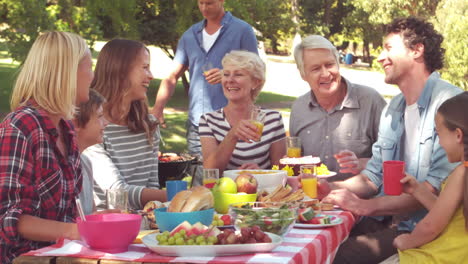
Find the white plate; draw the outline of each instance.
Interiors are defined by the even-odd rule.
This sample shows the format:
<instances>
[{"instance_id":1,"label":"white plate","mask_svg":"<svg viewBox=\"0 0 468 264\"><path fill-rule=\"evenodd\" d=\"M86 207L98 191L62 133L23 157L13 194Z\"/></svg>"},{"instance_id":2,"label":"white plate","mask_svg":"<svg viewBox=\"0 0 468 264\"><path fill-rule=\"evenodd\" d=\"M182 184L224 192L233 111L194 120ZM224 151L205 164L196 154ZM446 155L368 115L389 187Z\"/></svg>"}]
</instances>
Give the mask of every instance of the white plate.
<instances>
[{"instance_id":1,"label":"white plate","mask_svg":"<svg viewBox=\"0 0 468 264\"><path fill-rule=\"evenodd\" d=\"M337 216L332 216L331 223L329 224L311 224L299 223L295 223L294 227L299 228L324 228L338 225L342 223L343 223L343 219Z\"/></svg>"},{"instance_id":2,"label":"white plate","mask_svg":"<svg viewBox=\"0 0 468 264\"><path fill-rule=\"evenodd\" d=\"M224 171L223 176L228 177L234 180L243 172L251 173L257 180L258 184L258 192L265 190L269 192L273 191L278 185L285 186L287 179L287 172L283 170L264 170L248 169L243 170L230 170Z\"/></svg>"},{"instance_id":3,"label":"white plate","mask_svg":"<svg viewBox=\"0 0 468 264\"><path fill-rule=\"evenodd\" d=\"M323 175L317 175L318 178L327 178L332 177L338 174L336 173L338 172L330 171L329 170L329 174Z\"/></svg>"},{"instance_id":4,"label":"white plate","mask_svg":"<svg viewBox=\"0 0 468 264\"><path fill-rule=\"evenodd\" d=\"M212 256L235 255L263 252L269 252L282 243L282 238L278 235L266 232L272 240L272 243L241 244L223 245L214 245L210 246L202 245L163 246L159 246L155 234L150 234L143 237L142 242L151 250L160 255L167 256L177 256L181 257L196 256Z\"/></svg>"}]
</instances>

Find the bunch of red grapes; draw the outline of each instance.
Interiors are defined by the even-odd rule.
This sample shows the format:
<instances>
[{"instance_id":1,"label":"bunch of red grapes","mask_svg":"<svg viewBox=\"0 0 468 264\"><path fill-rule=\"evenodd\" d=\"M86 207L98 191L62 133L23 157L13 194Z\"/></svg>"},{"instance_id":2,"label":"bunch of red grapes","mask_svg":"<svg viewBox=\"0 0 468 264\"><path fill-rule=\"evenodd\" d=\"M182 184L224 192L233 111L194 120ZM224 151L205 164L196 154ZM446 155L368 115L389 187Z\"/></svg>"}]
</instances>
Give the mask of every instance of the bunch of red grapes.
<instances>
[{"instance_id":1,"label":"bunch of red grapes","mask_svg":"<svg viewBox=\"0 0 468 264\"><path fill-rule=\"evenodd\" d=\"M261 230L260 230L259 226L254 226L250 227L242 227L239 233L236 235L234 230L228 229L225 230L221 233L217 235L217 244L221 245L228 244L239 244L262 243L271 243L272 241L270 237Z\"/></svg>"}]
</instances>

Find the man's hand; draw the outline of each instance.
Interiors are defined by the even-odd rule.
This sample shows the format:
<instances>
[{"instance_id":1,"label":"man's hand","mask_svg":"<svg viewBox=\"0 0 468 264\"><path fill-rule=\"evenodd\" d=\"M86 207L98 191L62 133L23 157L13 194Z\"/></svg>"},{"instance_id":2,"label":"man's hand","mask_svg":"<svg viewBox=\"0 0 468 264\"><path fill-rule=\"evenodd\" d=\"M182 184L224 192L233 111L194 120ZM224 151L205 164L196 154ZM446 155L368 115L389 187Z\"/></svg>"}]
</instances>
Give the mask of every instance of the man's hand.
<instances>
[{"instance_id":1,"label":"man's hand","mask_svg":"<svg viewBox=\"0 0 468 264\"><path fill-rule=\"evenodd\" d=\"M222 75L222 71L216 67L205 72L204 73L205 78L209 84L213 85L221 82Z\"/></svg>"},{"instance_id":2,"label":"man's hand","mask_svg":"<svg viewBox=\"0 0 468 264\"><path fill-rule=\"evenodd\" d=\"M340 167L339 173L351 173L354 175L358 174L362 170L359 159L355 154L354 152L348 150L344 150L334 155Z\"/></svg>"},{"instance_id":3,"label":"man's hand","mask_svg":"<svg viewBox=\"0 0 468 264\"><path fill-rule=\"evenodd\" d=\"M317 187L318 199L320 200L327 196L332 190L331 186L330 185L326 180L320 179L319 178ZM300 183L300 180L299 181Z\"/></svg>"},{"instance_id":4,"label":"man's hand","mask_svg":"<svg viewBox=\"0 0 468 264\"><path fill-rule=\"evenodd\" d=\"M166 128L167 128L164 117L163 110L158 110L154 108L151 112L158 120L161 127Z\"/></svg>"},{"instance_id":5,"label":"man's hand","mask_svg":"<svg viewBox=\"0 0 468 264\"><path fill-rule=\"evenodd\" d=\"M357 195L346 189L337 189L332 191L324 198L323 198L322 202L335 204L344 210L350 211L357 215L364 215L364 216L368 214L366 208L364 204L364 200L358 197Z\"/></svg>"}]
</instances>

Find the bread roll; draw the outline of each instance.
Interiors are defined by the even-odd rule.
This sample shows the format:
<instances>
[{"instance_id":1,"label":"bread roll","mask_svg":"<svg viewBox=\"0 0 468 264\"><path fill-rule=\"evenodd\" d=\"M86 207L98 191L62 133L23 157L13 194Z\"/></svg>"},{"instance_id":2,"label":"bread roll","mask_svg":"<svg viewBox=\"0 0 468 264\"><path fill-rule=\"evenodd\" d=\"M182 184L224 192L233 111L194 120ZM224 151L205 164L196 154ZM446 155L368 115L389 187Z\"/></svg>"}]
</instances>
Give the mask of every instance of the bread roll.
<instances>
[{"instance_id":1,"label":"bread roll","mask_svg":"<svg viewBox=\"0 0 468 264\"><path fill-rule=\"evenodd\" d=\"M188 198L192 193L192 191L190 190L185 190L177 193L173 198L168 208L168 212L181 212L181 210L184 206Z\"/></svg>"},{"instance_id":2,"label":"bread roll","mask_svg":"<svg viewBox=\"0 0 468 264\"><path fill-rule=\"evenodd\" d=\"M213 195L209 189L205 187L201 186L198 186L191 189L192 191L181 211L182 212L188 212L204 210L212 208L214 205L214 199Z\"/></svg>"}]
</instances>

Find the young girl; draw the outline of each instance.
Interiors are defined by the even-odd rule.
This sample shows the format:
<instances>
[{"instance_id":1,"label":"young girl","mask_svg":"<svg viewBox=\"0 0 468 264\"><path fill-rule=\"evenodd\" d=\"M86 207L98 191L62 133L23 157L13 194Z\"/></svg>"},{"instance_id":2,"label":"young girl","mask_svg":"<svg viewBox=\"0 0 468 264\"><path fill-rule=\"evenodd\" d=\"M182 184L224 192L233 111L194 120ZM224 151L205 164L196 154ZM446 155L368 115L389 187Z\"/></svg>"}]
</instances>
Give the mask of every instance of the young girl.
<instances>
[{"instance_id":1,"label":"young girl","mask_svg":"<svg viewBox=\"0 0 468 264\"><path fill-rule=\"evenodd\" d=\"M404 191L414 197L430 211L425 218L420 221L411 233L398 236L394 241L394 246L399 249L399 263L465 263L468 258L468 251L465 247L468 243L468 219L466 214L468 206L467 200L468 194L467 182L468 176L468 113L465 108L468 103L468 92L464 92L448 100L441 105L435 118L436 130L440 139L440 145L445 149L449 162L462 162L449 176L442 186L442 190L438 198L425 188L423 183L418 183L414 177L408 175L401 181L404 185ZM384 263L392 263L396 262L394 258ZM463 211L465 207L465 217Z\"/></svg>"},{"instance_id":2,"label":"young girl","mask_svg":"<svg viewBox=\"0 0 468 264\"><path fill-rule=\"evenodd\" d=\"M103 142L103 136L104 130L108 123L108 122L103 115L103 108L102 106L105 101L104 97L91 88L89 94L89 99L87 102L80 104L73 120L72 120L75 127L78 147L81 153L87 148L93 145L98 144ZM79 197L83 210L86 215L93 213L95 211L93 185L92 163L85 155L81 155L81 159L83 180L83 186Z\"/></svg>"},{"instance_id":3,"label":"young girl","mask_svg":"<svg viewBox=\"0 0 468 264\"><path fill-rule=\"evenodd\" d=\"M96 205L99 209L105 207L105 193L107 189L127 189L129 196L129 206L133 209L142 209L147 202L153 200L166 201L166 191L159 190L158 173L158 151L159 137L158 124L155 118L148 113L148 108L146 94L150 82L153 78L150 68L150 55L148 49L140 42L122 39L115 39L106 43L100 53L95 70L95 78L90 86L104 96L107 101L104 105L104 116L110 123L104 130L104 142L89 148L83 152L92 162L94 181L95 181L94 190L99 199Z\"/></svg>"},{"instance_id":4,"label":"young girl","mask_svg":"<svg viewBox=\"0 0 468 264\"><path fill-rule=\"evenodd\" d=\"M77 227L74 220L77 215L75 200L81 190L82 182L80 156L72 125L69 120L73 117L75 106L88 100L89 87L93 77L91 54L84 40L76 34L62 32L47 32L38 37L31 48L14 85L10 107L12 111L0 125L0 263L9 263L17 256L30 250L48 246L58 238L79 239Z\"/></svg>"}]
</instances>

